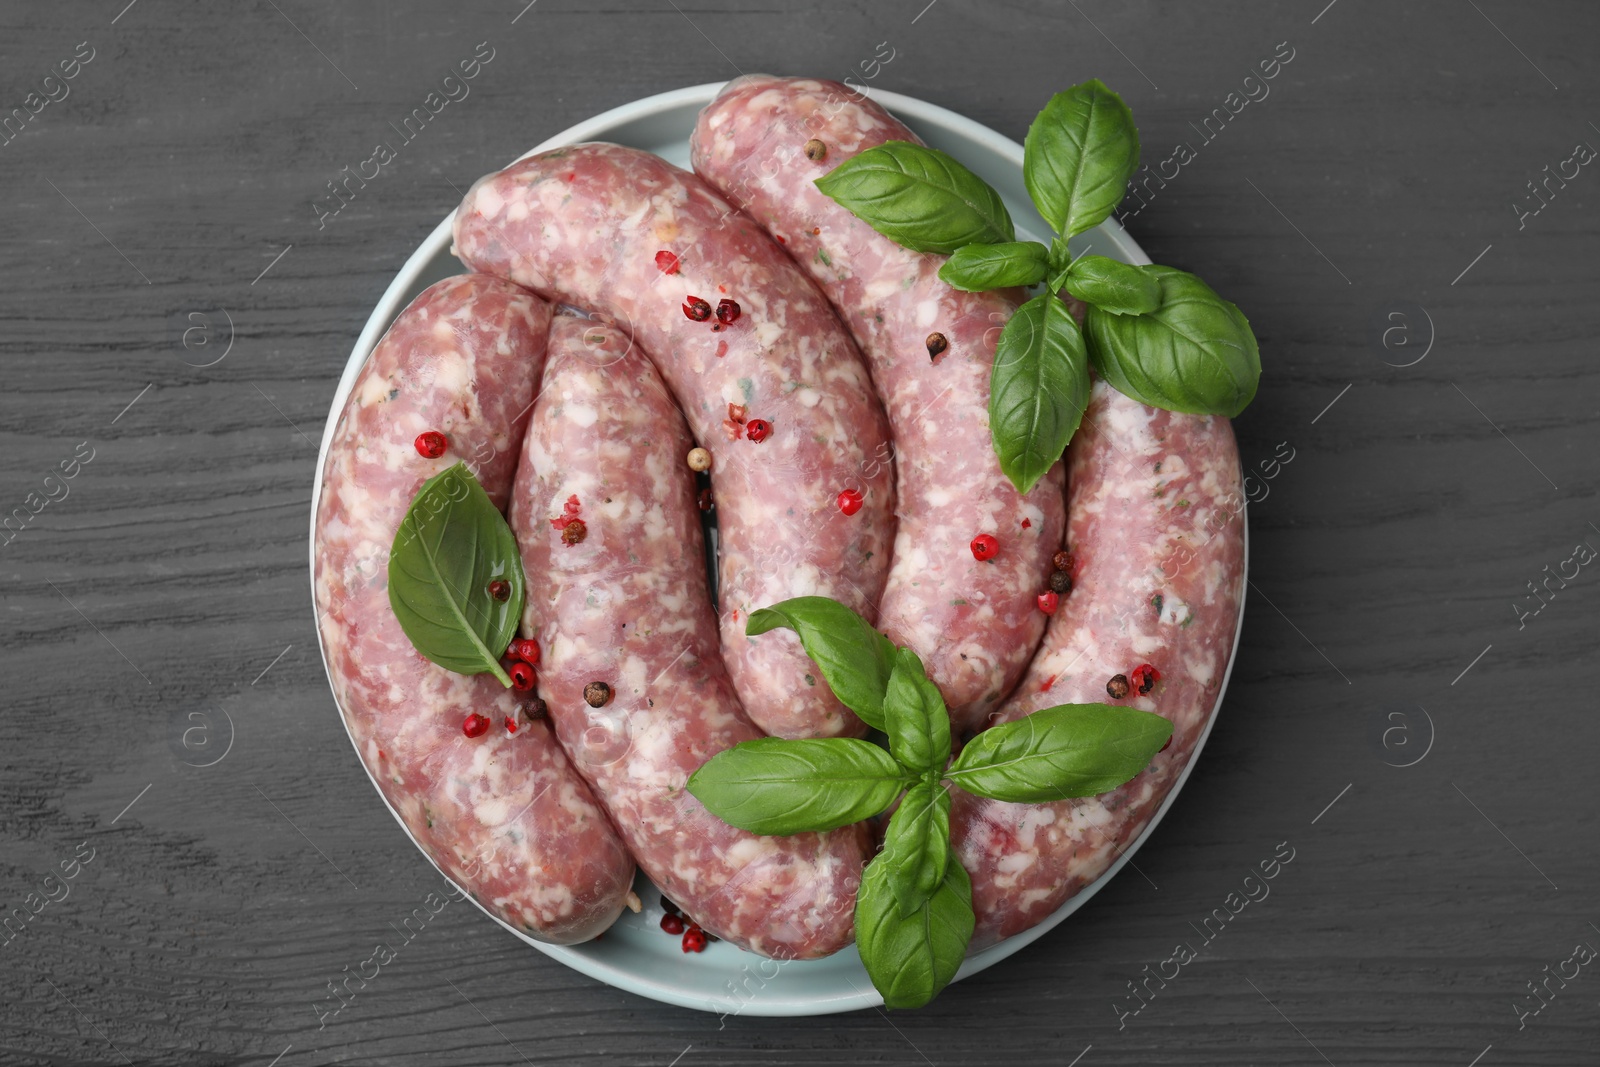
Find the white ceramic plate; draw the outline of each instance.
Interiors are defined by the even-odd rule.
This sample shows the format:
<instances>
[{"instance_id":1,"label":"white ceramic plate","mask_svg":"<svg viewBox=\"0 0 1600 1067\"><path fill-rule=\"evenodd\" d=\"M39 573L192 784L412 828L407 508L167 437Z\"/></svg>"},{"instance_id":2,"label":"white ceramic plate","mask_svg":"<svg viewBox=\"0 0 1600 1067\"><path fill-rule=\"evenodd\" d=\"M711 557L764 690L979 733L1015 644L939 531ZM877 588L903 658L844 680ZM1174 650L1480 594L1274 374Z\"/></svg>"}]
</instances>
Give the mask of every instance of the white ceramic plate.
<instances>
[{"instance_id":1,"label":"white ceramic plate","mask_svg":"<svg viewBox=\"0 0 1600 1067\"><path fill-rule=\"evenodd\" d=\"M568 947L543 944L504 924L505 928L545 954L608 984L666 1003L723 1014L763 1016L817 1015L882 1005L853 947L822 960L777 963L717 941L700 954L683 954L678 939L661 932L659 893L641 873L634 887L646 906L641 914L626 912L601 941ZM955 156L999 191L1016 223L1019 239L1033 239L1049 231L1029 202L1022 180L1022 146L960 115L904 95L874 91L871 96L911 127L926 142ZM684 88L635 101L582 122L531 149L526 155L582 141L605 140L651 151L680 166L689 167L689 138L698 112L723 86L719 83ZM321 446L311 508L313 555L315 551L315 520L323 466L336 425L359 369L398 313L430 283L466 270L450 253L452 215L447 215L403 266L371 314L352 351L332 403ZM1147 827L1102 876L1035 928L967 958L955 981L996 964L1053 929L1109 882L1148 838L1176 798L1209 735L1213 713L1191 759ZM1092 245L1097 252L1131 263L1150 263L1149 258L1115 221L1108 222L1072 241L1076 253ZM1232 654L1217 703L1223 699L1233 662Z\"/></svg>"}]
</instances>

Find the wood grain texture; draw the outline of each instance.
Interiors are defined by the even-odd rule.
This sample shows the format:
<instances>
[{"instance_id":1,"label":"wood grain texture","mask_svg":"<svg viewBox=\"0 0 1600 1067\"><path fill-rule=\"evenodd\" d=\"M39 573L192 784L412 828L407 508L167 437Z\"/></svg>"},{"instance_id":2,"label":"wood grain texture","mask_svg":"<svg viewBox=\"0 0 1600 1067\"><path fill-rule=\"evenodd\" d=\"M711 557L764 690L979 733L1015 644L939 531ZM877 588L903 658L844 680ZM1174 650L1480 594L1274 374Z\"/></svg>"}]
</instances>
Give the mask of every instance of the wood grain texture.
<instances>
[{"instance_id":1,"label":"wood grain texture","mask_svg":"<svg viewBox=\"0 0 1600 1067\"><path fill-rule=\"evenodd\" d=\"M1512 604L1583 537L1598 545L1600 173L1588 166L1520 229L1511 204L1580 140L1600 147L1593 48L1600 15L1591 4L1204 3L1013 0L866 3L623 4L195 2L114 0L0 7L0 105L10 109L83 40L96 57L0 154L1 508L17 507L83 441L95 457L0 553L4 711L0 715L0 903L13 908L82 841L96 852L70 889L0 950L0 1062L61 1064L395 1064L974 1064L1569 1065L1593 1060L1600 1037L1600 975L1586 970L1521 1030L1511 1004L1580 940L1599 946L1595 696L1600 571L1586 569L1520 629ZM1252 317L1267 368L1257 402L1236 424L1247 464L1287 441L1296 453L1250 510L1253 591L1226 708L1183 797L1129 870L1059 930L917 1013L720 1022L612 990L544 959L462 905L447 909L340 1015L320 1031L312 1005L439 881L374 796L339 724L315 649L305 547L316 442L345 356L382 287L473 179L575 121L646 94L754 70L844 77L886 40L896 55L871 84L941 103L1017 138L1050 92L1097 74L1131 103L1151 164L1186 139L1199 151L1128 225L1155 260L1198 271ZM482 40L497 51L479 79L321 230L311 204ZM1283 840L1297 851L1265 901L1246 910L1119 1032L1114 1004ZM1210 144L1191 129L1284 40L1295 58ZM1406 712L1421 745L1420 706L1432 717L1434 744L1420 764L1376 740ZM1428 327L1410 311L1411 347L1385 349L1376 338L1405 303L1425 309L1434 344L1416 365ZM232 749L209 769L184 730L232 721ZM182 341L191 311L209 315L211 348Z\"/></svg>"}]
</instances>

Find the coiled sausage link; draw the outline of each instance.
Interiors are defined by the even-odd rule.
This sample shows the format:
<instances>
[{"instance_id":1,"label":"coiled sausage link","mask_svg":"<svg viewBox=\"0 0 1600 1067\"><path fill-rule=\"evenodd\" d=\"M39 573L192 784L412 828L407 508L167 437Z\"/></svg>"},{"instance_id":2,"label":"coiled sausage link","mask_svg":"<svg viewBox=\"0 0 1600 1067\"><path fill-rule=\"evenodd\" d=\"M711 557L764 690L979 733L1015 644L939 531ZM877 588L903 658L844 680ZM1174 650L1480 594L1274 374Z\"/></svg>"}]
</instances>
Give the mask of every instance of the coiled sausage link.
<instances>
[{"instance_id":1,"label":"coiled sausage link","mask_svg":"<svg viewBox=\"0 0 1600 1067\"><path fill-rule=\"evenodd\" d=\"M1080 431L1069 447L1069 543L1074 559L1074 587L1054 619L1016 694L996 716L1003 723L1046 707L1067 703L1119 703L1160 714L1175 723L1172 742L1140 775L1105 795L1046 804L1011 804L953 791L952 844L971 876L977 924L971 947L980 948L1035 925L1100 876L1146 826L1188 762L1214 711L1234 645L1244 589L1244 508L1236 443L1228 419L1179 414L1147 407L1097 381ZM1125 699L1112 701L1107 683L1148 663L1161 677L1146 695L1131 687Z\"/></svg>"},{"instance_id":2,"label":"coiled sausage link","mask_svg":"<svg viewBox=\"0 0 1600 1067\"><path fill-rule=\"evenodd\" d=\"M768 733L788 737L860 734L864 726L836 700L790 631L745 637L748 612L797 595L829 595L872 617L887 573L894 528L893 474L885 462L888 428L859 352L818 290L765 234L695 177L646 152L609 144L585 144L543 153L480 180L466 195L455 221L455 252L469 266L511 279L551 298L602 313L629 332L652 358L675 395L699 444L710 450L720 536L719 592L723 655L748 716ZM862 494L860 512L847 516L835 502L846 489Z\"/></svg>"},{"instance_id":3,"label":"coiled sausage link","mask_svg":"<svg viewBox=\"0 0 1600 1067\"><path fill-rule=\"evenodd\" d=\"M978 729L1015 686L1044 632L1047 617L1037 606L1063 533L1062 465L1057 464L1026 494L1020 494L1002 473L994 454L987 408L990 376L1000 329L1018 305L1013 291L970 293L951 288L937 276L946 257L903 249L824 195L813 182L841 162L890 140L918 141L914 134L875 103L835 82L753 75L733 80L700 114L691 143L696 171L779 238L832 301L859 343L889 416L897 468L898 532L877 622L893 641L916 650L942 691L957 729ZM986 562L976 560L968 544L981 533L998 539L999 554Z\"/></svg>"},{"instance_id":4,"label":"coiled sausage link","mask_svg":"<svg viewBox=\"0 0 1600 1067\"><path fill-rule=\"evenodd\" d=\"M320 632L330 679L362 761L411 834L443 870L501 920L543 941L566 944L590 939L613 923L631 886L635 866L600 805L560 749L545 721L521 722L521 700L489 675L457 675L424 659L411 645L388 603L387 568L390 546L415 494L429 477L464 459L497 506L505 506L545 351L550 309L543 300L495 277L468 275L443 280L423 292L401 313L376 347L356 380L329 449L316 520L314 580ZM413 440L426 429L445 433L450 449L437 459L420 456ZM473 712L491 718L491 728L480 738L464 737L463 720Z\"/></svg>"},{"instance_id":5,"label":"coiled sausage link","mask_svg":"<svg viewBox=\"0 0 1600 1067\"><path fill-rule=\"evenodd\" d=\"M556 316L549 360L518 472L511 514L530 584L524 626L543 646L540 682L558 737L608 808L639 864L664 892L706 929L746 949L788 960L826 955L851 942L853 906L864 857L864 827L766 838L726 825L684 789L685 781L707 759L734 744L763 736L743 715L718 652L716 622L709 600L694 480L683 459L692 444L686 425L655 370L618 328L569 316ZM580 521L582 537L568 530Z\"/></svg>"}]
</instances>

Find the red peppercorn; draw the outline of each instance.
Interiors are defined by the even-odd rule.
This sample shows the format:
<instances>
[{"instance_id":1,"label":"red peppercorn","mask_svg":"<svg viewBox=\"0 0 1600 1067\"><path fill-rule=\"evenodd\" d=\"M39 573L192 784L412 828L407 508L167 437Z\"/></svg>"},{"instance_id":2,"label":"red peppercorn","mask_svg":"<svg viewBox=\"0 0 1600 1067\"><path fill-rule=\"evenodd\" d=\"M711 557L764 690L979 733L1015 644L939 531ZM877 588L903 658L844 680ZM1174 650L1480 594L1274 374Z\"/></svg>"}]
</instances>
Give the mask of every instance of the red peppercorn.
<instances>
[{"instance_id":1,"label":"red peppercorn","mask_svg":"<svg viewBox=\"0 0 1600 1067\"><path fill-rule=\"evenodd\" d=\"M511 585L508 581L501 579L495 579L488 584L488 591L493 599L503 602L509 599L511 592Z\"/></svg>"},{"instance_id":2,"label":"red peppercorn","mask_svg":"<svg viewBox=\"0 0 1600 1067\"><path fill-rule=\"evenodd\" d=\"M533 666L526 662L519 661L511 664L507 670L509 676L515 689L519 691L528 691L533 689L537 679L537 675Z\"/></svg>"},{"instance_id":3,"label":"red peppercorn","mask_svg":"<svg viewBox=\"0 0 1600 1067\"><path fill-rule=\"evenodd\" d=\"M433 430L427 430L415 437L414 445L418 453L426 458L438 458L444 454L448 446L448 440L444 434Z\"/></svg>"},{"instance_id":4,"label":"red peppercorn","mask_svg":"<svg viewBox=\"0 0 1600 1067\"><path fill-rule=\"evenodd\" d=\"M708 320L712 314L712 307L705 299L695 296L689 296L681 307L684 313L690 320L702 322Z\"/></svg>"},{"instance_id":5,"label":"red peppercorn","mask_svg":"<svg viewBox=\"0 0 1600 1067\"><path fill-rule=\"evenodd\" d=\"M750 419L746 424L745 429L746 435L750 441L759 443L771 435L772 429L770 422L760 419Z\"/></svg>"},{"instance_id":6,"label":"red peppercorn","mask_svg":"<svg viewBox=\"0 0 1600 1067\"><path fill-rule=\"evenodd\" d=\"M1036 603L1040 611L1048 615L1053 615L1059 608L1059 595L1052 591L1046 591L1037 596Z\"/></svg>"},{"instance_id":7,"label":"red peppercorn","mask_svg":"<svg viewBox=\"0 0 1600 1067\"><path fill-rule=\"evenodd\" d=\"M1160 682L1160 673L1152 665L1145 663L1136 667L1129 676L1129 682L1132 688L1141 695L1148 694L1156 683Z\"/></svg>"},{"instance_id":8,"label":"red peppercorn","mask_svg":"<svg viewBox=\"0 0 1600 1067\"><path fill-rule=\"evenodd\" d=\"M719 324L730 325L739 319L742 309L738 303L730 299L721 299L716 307L715 314Z\"/></svg>"},{"instance_id":9,"label":"red peppercorn","mask_svg":"<svg viewBox=\"0 0 1600 1067\"><path fill-rule=\"evenodd\" d=\"M518 727L516 722L513 717L508 716L504 718L504 726L508 734L516 734Z\"/></svg>"},{"instance_id":10,"label":"red peppercorn","mask_svg":"<svg viewBox=\"0 0 1600 1067\"><path fill-rule=\"evenodd\" d=\"M656 253L654 260L656 266L663 274L672 275L678 273L680 268L679 257L670 251L663 250Z\"/></svg>"},{"instance_id":11,"label":"red peppercorn","mask_svg":"<svg viewBox=\"0 0 1600 1067\"><path fill-rule=\"evenodd\" d=\"M672 935L682 935L685 931L685 925L683 919L677 914L668 913L661 917L660 926L663 931Z\"/></svg>"},{"instance_id":12,"label":"red peppercorn","mask_svg":"<svg viewBox=\"0 0 1600 1067\"><path fill-rule=\"evenodd\" d=\"M463 733L470 738L477 738L487 732L491 723L487 717L477 713L470 713L463 722Z\"/></svg>"},{"instance_id":13,"label":"red peppercorn","mask_svg":"<svg viewBox=\"0 0 1600 1067\"><path fill-rule=\"evenodd\" d=\"M981 534L974 538L969 545L975 558L980 561L987 561L995 557L999 550L999 542L994 536L987 534Z\"/></svg>"},{"instance_id":14,"label":"red peppercorn","mask_svg":"<svg viewBox=\"0 0 1600 1067\"><path fill-rule=\"evenodd\" d=\"M847 516L851 516L857 513L863 505L864 499L862 494L854 489L845 489L840 492L835 501L840 512Z\"/></svg>"},{"instance_id":15,"label":"red peppercorn","mask_svg":"<svg viewBox=\"0 0 1600 1067\"><path fill-rule=\"evenodd\" d=\"M532 639L517 639L512 641L507 651L508 655L529 664L537 665L540 658L540 651L538 643Z\"/></svg>"},{"instance_id":16,"label":"red peppercorn","mask_svg":"<svg viewBox=\"0 0 1600 1067\"><path fill-rule=\"evenodd\" d=\"M569 547L580 543L586 539L587 534L586 523L581 519L574 518L564 524L562 534L562 541Z\"/></svg>"},{"instance_id":17,"label":"red peppercorn","mask_svg":"<svg viewBox=\"0 0 1600 1067\"><path fill-rule=\"evenodd\" d=\"M683 933L682 942L682 952L687 953L699 953L704 951L707 943L705 934L701 931L694 929L688 929Z\"/></svg>"},{"instance_id":18,"label":"red peppercorn","mask_svg":"<svg viewBox=\"0 0 1600 1067\"><path fill-rule=\"evenodd\" d=\"M1052 564L1056 570L1065 572L1070 577L1074 569L1075 559L1071 553L1064 551L1059 551L1052 556Z\"/></svg>"}]
</instances>

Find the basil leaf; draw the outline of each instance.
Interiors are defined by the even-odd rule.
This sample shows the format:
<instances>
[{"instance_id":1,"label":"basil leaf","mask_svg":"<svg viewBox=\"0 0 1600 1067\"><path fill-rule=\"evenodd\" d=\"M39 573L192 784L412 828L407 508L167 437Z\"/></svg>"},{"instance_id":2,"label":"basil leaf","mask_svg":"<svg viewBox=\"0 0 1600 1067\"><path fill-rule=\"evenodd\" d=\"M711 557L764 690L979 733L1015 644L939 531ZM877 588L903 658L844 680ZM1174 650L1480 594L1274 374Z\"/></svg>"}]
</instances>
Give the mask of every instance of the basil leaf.
<instances>
[{"instance_id":1,"label":"basil leaf","mask_svg":"<svg viewBox=\"0 0 1600 1067\"><path fill-rule=\"evenodd\" d=\"M893 667L896 646L849 608L826 597L798 597L750 613L745 633L753 637L782 626L796 632L807 655L815 662L836 697L867 724L878 729L884 729L883 699Z\"/></svg>"},{"instance_id":2,"label":"basil leaf","mask_svg":"<svg viewBox=\"0 0 1600 1067\"><path fill-rule=\"evenodd\" d=\"M388 566L388 600L406 636L419 653L435 664L461 674L493 673L507 688L512 684L498 660L516 633L525 597L524 575L515 538L505 519L464 464L458 462L422 484L395 534ZM508 581L511 594L502 602L488 592L491 581Z\"/></svg>"},{"instance_id":3,"label":"basil leaf","mask_svg":"<svg viewBox=\"0 0 1600 1067\"><path fill-rule=\"evenodd\" d=\"M871 979L889 1008L917 1008L927 1003L953 979L963 960L974 928L970 879L958 860L947 862L944 878L930 898L907 917L902 917L891 885L891 870L876 860L867 866L858 895L855 913L858 951Z\"/></svg>"},{"instance_id":4,"label":"basil leaf","mask_svg":"<svg viewBox=\"0 0 1600 1067\"><path fill-rule=\"evenodd\" d=\"M1026 493L1061 455L1080 423L1090 394L1088 359L1082 335L1065 304L1050 292L1026 301L1008 321L999 338L991 376L989 410L993 443L1002 471L1020 492Z\"/></svg>"},{"instance_id":5,"label":"basil leaf","mask_svg":"<svg viewBox=\"0 0 1600 1067\"><path fill-rule=\"evenodd\" d=\"M1132 114L1120 97L1095 78L1052 97L1033 122L1025 138L1024 183L1041 216L1061 235L1069 238L1102 223L1123 198L1125 188L1139 161L1139 138Z\"/></svg>"},{"instance_id":6,"label":"basil leaf","mask_svg":"<svg viewBox=\"0 0 1600 1067\"><path fill-rule=\"evenodd\" d=\"M1254 399L1261 372L1258 345L1242 312L1193 275L1169 267L1147 266L1142 270L1158 282L1162 301L1155 311L1135 316L1112 314L1090 305L1086 322L1096 371L1119 392L1150 406L1186 413L1237 416Z\"/></svg>"},{"instance_id":7,"label":"basil leaf","mask_svg":"<svg viewBox=\"0 0 1600 1067\"><path fill-rule=\"evenodd\" d=\"M818 189L897 244L917 251L950 254L966 244L1013 242L1014 225L998 193L960 163L942 151L903 141L890 141L848 159L815 182Z\"/></svg>"},{"instance_id":8,"label":"basil leaf","mask_svg":"<svg viewBox=\"0 0 1600 1067\"><path fill-rule=\"evenodd\" d=\"M985 730L968 743L947 772L946 778L971 794L1009 802L1036 803L1102 794L1139 774L1172 735L1172 723L1158 715L1111 704L1060 705L1037 711L1020 719Z\"/></svg>"},{"instance_id":9,"label":"basil leaf","mask_svg":"<svg viewBox=\"0 0 1600 1067\"><path fill-rule=\"evenodd\" d=\"M949 285L966 291L975 292L1036 284L1045 278L1048 262L1048 250L1039 242L1008 242L1000 244L970 244L957 249L948 261L940 268L939 277Z\"/></svg>"},{"instance_id":10,"label":"basil leaf","mask_svg":"<svg viewBox=\"0 0 1600 1067\"><path fill-rule=\"evenodd\" d=\"M861 821L883 811L908 784L908 778L887 752L866 740L838 738L792 740L766 737L742 742L715 755L689 777L686 789L714 814L732 826L766 836L829 830Z\"/></svg>"},{"instance_id":11,"label":"basil leaf","mask_svg":"<svg viewBox=\"0 0 1600 1067\"><path fill-rule=\"evenodd\" d=\"M873 861L874 866L885 865L890 887L896 898L901 919L907 918L927 901L944 880L950 853L950 793L940 782L923 781L912 786L906 793L891 819L886 832L883 851Z\"/></svg>"},{"instance_id":12,"label":"basil leaf","mask_svg":"<svg viewBox=\"0 0 1600 1067\"><path fill-rule=\"evenodd\" d=\"M888 734L890 751L898 762L912 772L937 779L948 763L951 748L949 714L937 685L926 677L922 662L911 649L901 648L896 650L893 669L887 685L884 701L884 731Z\"/></svg>"},{"instance_id":13,"label":"basil leaf","mask_svg":"<svg viewBox=\"0 0 1600 1067\"><path fill-rule=\"evenodd\" d=\"M1067 272L1066 285L1071 295L1089 305L1116 315L1138 315L1155 311L1161 302L1161 286L1157 280L1139 267L1096 255L1084 255L1073 261Z\"/></svg>"}]
</instances>

